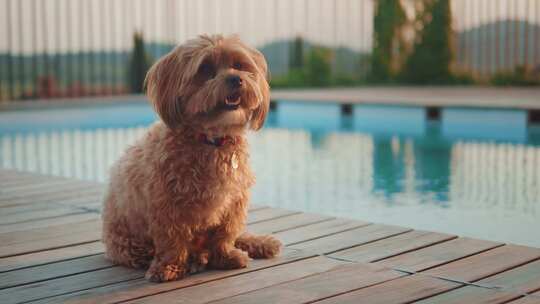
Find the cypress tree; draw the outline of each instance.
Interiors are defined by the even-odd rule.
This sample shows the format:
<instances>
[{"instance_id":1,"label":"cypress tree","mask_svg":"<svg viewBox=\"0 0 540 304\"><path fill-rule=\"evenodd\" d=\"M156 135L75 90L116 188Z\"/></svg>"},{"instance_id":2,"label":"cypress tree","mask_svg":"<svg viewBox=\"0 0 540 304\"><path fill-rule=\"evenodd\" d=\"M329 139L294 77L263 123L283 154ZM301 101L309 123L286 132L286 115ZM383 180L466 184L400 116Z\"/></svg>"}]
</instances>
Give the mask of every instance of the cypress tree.
<instances>
[{"instance_id":1,"label":"cypress tree","mask_svg":"<svg viewBox=\"0 0 540 304\"><path fill-rule=\"evenodd\" d=\"M418 19L421 25L420 29L417 33L417 38L413 52L408 59L401 76L402 80L409 83L419 84L438 83L447 83L452 81L452 75L450 69L450 65L453 57L451 41L452 33L452 29L451 25L452 19L450 4L450 0L424 0L424 10L419 14Z\"/></svg>"},{"instance_id":2,"label":"cypress tree","mask_svg":"<svg viewBox=\"0 0 540 304\"><path fill-rule=\"evenodd\" d=\"M289 57L289 68L292 69L300 69L303 67L304 63L304 56L303 43L304 45L303 39L299 36L297 36L292 42L290 46Z\"/></svg>"},{"instance_id":3,"label":"cypress tree","mask_svg":"<svg viewBox=\"0 0 540 304\"><path fill-rule=\"evenodd\" d=\"M128 73L128 80L131 93L142 93L143 91L144 80L147 72L151 64L151 61L145 50L144 41L142 33L136 32L133 37L134 44L133 49L131 56L129 60Z\"/></svg>"},{"instance_id":4,"label":"cypress tree","mask_svg":"<svg viewBox=\"0 0 540 304\"><path fill-rule=\"evenodd\" d=\"M400 45L396 45L400 39L402 26L406 23L406 16L399 0L377 0L374 19L374 43L371 64L371 71L368 79L375 82L386 81L390 80L394 73L392 69L393 57L394 49Z\"/></svg>"}]
</instances>

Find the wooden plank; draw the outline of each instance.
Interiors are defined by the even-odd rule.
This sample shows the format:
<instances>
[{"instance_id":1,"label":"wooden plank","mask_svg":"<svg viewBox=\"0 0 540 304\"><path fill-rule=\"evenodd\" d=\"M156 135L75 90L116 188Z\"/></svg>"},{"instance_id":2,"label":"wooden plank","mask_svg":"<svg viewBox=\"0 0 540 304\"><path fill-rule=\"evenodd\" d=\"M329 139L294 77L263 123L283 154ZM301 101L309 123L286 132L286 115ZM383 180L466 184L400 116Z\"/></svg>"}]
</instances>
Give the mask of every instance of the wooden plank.
<instances>
[{"instance_id":1,"label":"wooden plank","mask_svg":"<svg viewBox=\"0 0 540 304\"><path fill-rule=\"evenodd\" d=\"M80 244L94 242L100 240L101 236L101 229L96 231L77 233L68 235L25 243L21 243L4 246L0 246L0 258L29 253L45 250L55 249Z\"/></svg>"},{"instance_id":2,"label":"wooden plank","mask_svg":"<svg viewBox=\"0 0 540 304\"><path fill-rule=\"evenodd\" d=\"M28 172L17 171L15 170L1 169L0 174L0 179L1 185L5 185L7 186L12 185L18 183L22 184L27 183L37 182L45 180L60 179L60 177L46 176Z\"/></svg>"},{"instance_id":3,"label":"wooden plank","mask_svg":"<svg viewBox=\"0 0 540 304\"><path fill-rule=\"evenodd\" d=\"M411 229L395 226L376 224L370 225L342 232L328 236L288 246L291 248L326 254L342 249L351 247L381 239L409 231Z\"/></svg>"},{"instance_id":4,"label":"wooden plank","mask_svg":"<svg viewBox=\"0 0 540 304\"><path fill-rule=\"evenodd\" d=\"M0 200L9 200L14 198L29 197L33 197L37 195L41 195L52 194L60 192L70 192L86 190L90 189L104 191L106 185L93 183L76 181L77 180L61 180L59 181L50 181L50 183L21 185L16 187L8 187L4 188L4 192L0 195Z\"/></svg>"},{"instance_id":5,"label":"wooden plank","mask_svg":"<svg viewBox=\"0 0 540 304\"><path fill-rule=\"evenodd\" d=\"M103 202L103 193L88 193L90 194L85 194L78 197L73 196L63 199L59 200L55 200L55 204L56 203L60 205L64 205L73 207L84 208L94 210L101 210Z\"/></svg>"},{"instance_id":6,"label":"wooden plank","mask_svg":"<svg viewBox=\"0 0 540 304\"><path fill-rule=\"evenodd\" d=\"M269 208L269 207L264 205L254 204L250 203L248 209L249 212L252 212L258 210Z\"/></svg>"},{"instance_id":7,"label":"wooden plank","mask_svg":"<svg viewBox=\"0 0 540 304\"><path fill-rule=\"evenodd\" d=\"M413 275L401 278L373 286L361 289L323 300L316 303L321 304L339 303L342 304L355 303L370 303L368 304L389 303L395 304L404 303L408 303L441 293L461 286L460 284L420 275Z\"/></svg>"},{"instance_id":8,"label":"wooden plank","mask_svg":"<svg viewBox=\"0 0 540 304\"><path fill-rule=\"evenodd\" d=\"M18 269L41 265L54 262L92 255L102 253L104 252L104 245L99 241L77 245L61 248L36 252L4 258L0 258L0 272L12 271Z\"/></svg>"},{"instance_id":9,"label":"wooden plank","mask_svg":"<svg viewBox=\"0 0 540 304\"><path fill-rule=\"evenodd\" d=\"M276 233L275 236L282 241L284 245L295 244L301 242L310 240L340 232L360 227L370 225L366 222L343 219L335 219L328 221L322 222L296 228Z\"/></svg>"},{"instance_id":10,"label":"wooden plank","mask_svg":"<svg viewBox=\"0 0 540 304\"><path fill-rule=\"evenodd\" d=\"M532 296L526 296L521 298L514 301L508 302L510 304L540 304L540 293L538 297Z\"/></svg>"},{"instance_id":11,"label":"wooden plank","mask_svg":"<svg viewBox=\"0 0 540 304\"><path fill-rule=\"evenodd\" d=\"M538 260L533 262L525 264L521 266L486 278L476 282L478 284L495 288L516 290L523 293L528 293L536 290L540 290L540 260Z\"/></svg>"},{"instance_id":12,"label":"wooden plank","mask_svg":"<svg viewBox=\"0 0 540 304\"><path fill-rule=\"evenodd\" d=\"M415 303L418 304L461 304L465 303L486 304L507 303L505 302L521 297L520 293L505 291L501 291L494 289L484 288L470 285L446 292Z\"/></svg>"},{"instance_id":13,"label":"wooden plank","mask_svg":"<svg viewBox=\"0 0 540 304\"><path fill-rule=\"evenodd\" d=\"M101 230L101 220L90 220L88 221L68 224L49 227L45 229L34 229L27 231L22 231L0 234L0 247L4 246L37 241L54 238L71 234L89 231Z\"/></svg>"},{"instance_id":14,"label":"wooden plank","mask_svg":"<svg viewBox=\"0 0 540 304\"><path fill-rule=\"evenodd\" d=\"M310 213L298 213L283 217L270 221L259 222L254 224L249 227L250 232L264 234L270 233L274 233L291 229L325 221L329 220L334 218Z\"/></svg>"},{"instance_id":15,"label":"wooden plank","mask_svg":"<svg viewBox=\"0 0 540 304\"><path fill-rule=\"evenodd\" d=\"M46 210L50 208L61 208L66 206L59 205L54 203L46 203L48 204L30 205L22 205L10 206L2 207L0 216L5 216L18 214L28 212L38 211L42 210Z\"/></svg>"},{"instance_id":16,"label":"wooden plank","mask_svg":"<svg viewBox=\"0 0 540 304\"><path fill-rule=\"evenodd\" d=\"M70 179L46 179L29 182L10 185L2 185L2 191L0 195L0 199L7 197L10 195L19 196L22 194L33 194L50 191L50 189L61 189L75 187L79 188L83 185L87 185L95 187L98 186L103 187L105 186L94 183L84 182L76 180Z\"/></svg>"},{"instance_id":17,"label":"wooden plank","mask_svg":"<svg viewBox=\"0 0 540 304\"><path fill-rule=\"evenodd\" d=\"M344 250L331 254L332 257L360 262L374 262L400 254L429 246L456 238L456 236L446 234L415 230L384 239L374 242Z\"/></svg>"},{"instance_id":18,"label":"wooden plank","mask_svg":"<svg viewBox=\"0 0 540 304\"><path fill-rule=\"evenodd\" d=\"M79 193L58 196L57 195L49 196L49 195L41 197L37 199L30 200L26 200L22 196L17 202L9 201L0 201L0 210L3 214L5 210L33 210L44 209L50 206L55 206L82 207L86 208L90 206L94 208L97 206L101 206L103 198L103 192L85 192L83 191Z\"/></svg>"},{"instance_id":19,"label":"wooden plank","mask_svg":"<svg viewBox=\"0 0 540 304\"><path fill-rule=\"evenodd\" d=\"M355 264L344 265L320 274L313 275L308 277L265 288L216 301L213 303L233 303L237 304L246 303L306 303L348 292L354 290L377 284L403 276L404 274L373 265L366 264L354 263ZM192 299L189 303L196 303L196 299Z\"/></svg>"},{"instance_id":20,"label":"wooden plank","mask_svg":"<svg viewBox=\"0 0 540 304\"><path fill-rule=\"evenodd\" d=\"M274 285L333 270L347 263L341 261L333 260L323 257L312 258L260 270L229 278L222 280L218 280L199 285L188 287L135 300L128 303L171 303L178 299L183 299L182 303L204 303L233 296Z\"/></svg>"},{"instance_id":21,"label":"wooden plank","mask_svg":"<svg viewBox=\"0 0 540 304\"><path fill-rule=\"evenodd\" d=\"M55 182L60 179L54 178L48 178L38 175L36 175L32 177L27 177L19 176L13 177L3 180L1 179L4 177L0 177L2 189L0 192L1 193L5 192L3 191L8 191L12 187L16 187L24 185L37 184L43 184L48 183L53 181Z\"/></svg>"},{"instance_id":22,"label":"wooden plank","mask_svg":"<svg viewBox=\"0 0 540 304\"><path fill-rule=\"evenodd\" d=\"M102 254L62 261L34 267L7 272L0 273L0 289L52 279L59 277L112 267L112 263L105 259L103 254Z\"/></svg>"},{"instance_id":23,"label":"wooden plank","mask_svg":"<svg viewBox=\"0 0 540 304\"><path fill-rule=\"evenodd\" d=\"M0 234L17 231L32 230L32 229L43 228L73 223L83 222L91 220L96 220L100 219L100 215L96 213L92 212L87 212L83 213L71 214L67 215L58 217L42 219L34 220L27 222L5 225L0 225Z\"/></svg>"},{"instance_id":24,"label":"wooden plank","mask_svg":"<svg viewBox=\"0 0 540 304\"><path fill-rule=\"evenodd\" d=\"M514 245L506 245L453 262L425 271L425 273L434 276L467 282L472 282L498 273L518 266L536 259L540 258L540 249Z\"/></svg>"},{"instance_id":25,"label":"wooden plank","mask_svg":"<svg viewBox=\"0 0 540 304\"><path fill-rule=\"evenodd\" d=\"M249 213L247 222L248 224L252 224L269 220L289 215L295 214L301 212L297 212L279 208L266 208L258 210Z\"/></svg>"},{"instance_id":26,"label":"wooden plank","mask_svg":"<svg viewBox=\"0 0 540 304\"><path fill-rule=\"evenodd\" d=\"M0 303L6 304L37 300L43 298L86 289L93 288L115 283L139 278L144 275L144 271L130 269L123 267L113 267L94 271L45 281L11 288L3 289L0 295Z\"/></svg>"},{"instance_id":27,"label":"wooden plank","mask_svg":"<svg viewBox=\"0 0 540 304\"><path fill-rule=\"evenodd\" d=\"M0 199L0 205L5 207L12 206L28 204L56 203L59 204L65 201L69 201L75 199L79 199L86 196L94 196L103 197L103 190L94 188L81 188L81 189L72 191L68 191L58 190L56 192L31 195L27 196L10 199Z\"/></svg>"},{"instance_id":28,"label":"wooden plank","mask_svg":"<svg viewBox=\"0 0 540 304\"><path fill-rule=\"evenodd\" d=\"M96 241L101 238L101 221L95 220L79 223L75 223L48 227L41 229L36 229L0 234L0 257L6 257L26 253L69 246L75 244L81 244Z\"/></svg>"},{"instance_id":29,"label":"wooden plank","mask_svg":"<svg viewBox=\"0 0 540 304\"><path fill-rule=\"evenodd\" d=\"M81 209L77 209L68 207L64 207L50 206L52 207L44 210L39 210L24 212L8 215L0 215L0 228L5 225L29 222L35 220L51 218L55 218L63 216L70 215L78 214L88 212Z\"/></svg>"},{"instance_id":30,"label":"wooden plank","mask_svg":"<svg viewBox=\"0 0 540 304\"><path fill-rule=\"evenodd\" d=\"M259 270L284 264L287 265L292 262L308 258L314 256L307 253L285 249L282 255L273 259L267 259L253 260L247 268L223 271L211 270L194 275L188 276L182 280L161 284L150 283L141 277L135 280L100 286L102 287L93 288L37 301L37 303L61 303L65 302L76 303L116 303L169 291L190 286L198 285L212 281L233 277L241 274L254 272Z\"/></svg>"},{"instance_id":31,"label":"wooden plank","mask_svg":"<svg viewBox=\"0 0 540 304\"><path fill-rule=\"evenodd\" d=\"M502 244L493 242L466 238L459 238L453 240L410 252L376 262L378 264L392 268L400 269L412 272L420 271L440 265L444 264L475 254L497 247L502 246Z\"/></svg>"},{"instance_id":32,"label":"wooden plank","mask_svg":"<svg viewBox=\"0 0 540 304\"><path fill-rule=\"evenodd\" d=\"M70 259L91 254L103 253L103 245L99 242L93 242L86 244L63 244L68 247L48 250L46 249L35 249L44 251L40 252L35 252L4 258L0 258L0 272L4 271L33 266L65 259ZM29 242L36 240L39 242L41 238L47 238L61 236L66 231L71 231L74 225L65 225L60 220L65 220L69 223L79 226L75 223L81 222L76 219L65 219L68 217L57 218L58 222L53 225L49 222L35 228L48 228L35 230L31 229L23 229L29 231L21 231L12 238L22 241L25 240ZM101 231L101 221L99 221L99 215L93 214L89 214L89 219L82 218L82 220L96 219L90 226L83 229L96 233L96 238L98 232ZM38 231L43 233L36 238L29 238L26 234L34 235ZM275 221L279 221L280 218L269 220L263 223L271 223ZM8 240L1 237L7 235L0 233L0 242ZM83 225L88 225L87 221L82 221ZM247 229L251 231L251 224L249 224ZM22 227L17 228L12 231L19 231ZM40 222L31 222L35 224ZM79 240L76 237L75 241Z\"/></svg>"}]
</instances>

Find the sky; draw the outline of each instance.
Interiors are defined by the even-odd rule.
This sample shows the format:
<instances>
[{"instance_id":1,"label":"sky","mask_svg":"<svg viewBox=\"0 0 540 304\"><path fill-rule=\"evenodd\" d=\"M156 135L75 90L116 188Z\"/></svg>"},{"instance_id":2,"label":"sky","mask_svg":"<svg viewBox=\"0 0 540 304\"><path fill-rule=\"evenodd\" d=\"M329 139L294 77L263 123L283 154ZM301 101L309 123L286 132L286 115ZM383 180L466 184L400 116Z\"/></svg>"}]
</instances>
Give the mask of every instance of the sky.
<instances>
[{"instance_id":1,"label":"sky","mask_svg":"<svg viewBox=\"0 0 540 304\"><path fill-rule=\"evenodd\" d=\"M147 40L177 43L201 33L238 33L247 43L257 46L279 39L287 39L299 35L318 43L336 46L346 46L355 50L370 50L372 46L372 23L374 11L373 0L165 0L0 0L0 31L0 52L28 53L46 50L50 53L85 50L122 50L131 48L132 34L136 29L143 29ZM540 21L540 0L452 0L452 6L455 17L454 29L461 30L506 17ZM415 0L403 0L408 12L412 13L412 5Z\"/></svg>"}]
</instances>

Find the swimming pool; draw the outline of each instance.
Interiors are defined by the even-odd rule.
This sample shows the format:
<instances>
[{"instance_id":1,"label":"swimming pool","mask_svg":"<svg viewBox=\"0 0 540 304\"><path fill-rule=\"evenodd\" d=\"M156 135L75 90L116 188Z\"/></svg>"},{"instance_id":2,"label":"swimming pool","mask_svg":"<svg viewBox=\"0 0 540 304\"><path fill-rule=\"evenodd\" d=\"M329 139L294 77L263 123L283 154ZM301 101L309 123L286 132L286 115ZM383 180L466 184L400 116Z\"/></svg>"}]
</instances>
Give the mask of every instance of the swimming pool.
<instances>
[{"instance_id":1,"label":"swimming pool","mask_svg":"<svg viewBox=\"0 0 540 304\"><path fill-rule=\"evenodd\" d=\"M353 106L345 111L337 104L280 101L269 117L265 129L250 136L252 165L257 175L257 184L253 190L253 201L259 204L338 216L486 239L540 247L540 145L540 133L535 126L528 126L526 111L448 108L441 110L436 120L429 120L425 108L364 105ZM156 119L148 105L139 103L111 105L0 112L0 167L106 182L108 168L127 146L144 133L146 127Z\"/></svg>"}]
</instances>

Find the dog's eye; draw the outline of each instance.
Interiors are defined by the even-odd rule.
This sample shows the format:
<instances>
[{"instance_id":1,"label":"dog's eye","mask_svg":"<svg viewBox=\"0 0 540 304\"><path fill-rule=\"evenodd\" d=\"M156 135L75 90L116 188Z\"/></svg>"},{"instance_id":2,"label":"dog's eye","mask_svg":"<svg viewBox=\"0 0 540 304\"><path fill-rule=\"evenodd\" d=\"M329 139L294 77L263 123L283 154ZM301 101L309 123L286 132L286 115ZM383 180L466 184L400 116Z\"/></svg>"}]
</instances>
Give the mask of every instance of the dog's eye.
<instances>
[{"instance_id":1,"label":"dog's eye","mask_svg":"<svg viewBox=\"0 0 540 304\"><path fill-rule=\"evenodd\" d=\"M237 70L242 70L243 66L242 63L238 62L234 62L232 67Z\"/></svg>"},{"instance_id":2,"label":"dog's eye","mask_svg":"<svg viewBox=\"0 0 540 304\"><path fill-rule=\"evenodd\" d=\"M203 63L199 68L199 69L198 73L206 78L210 79L215 77L216 73L215 69L213 65L209 63Z\"/></svg>"}]
</instances>

